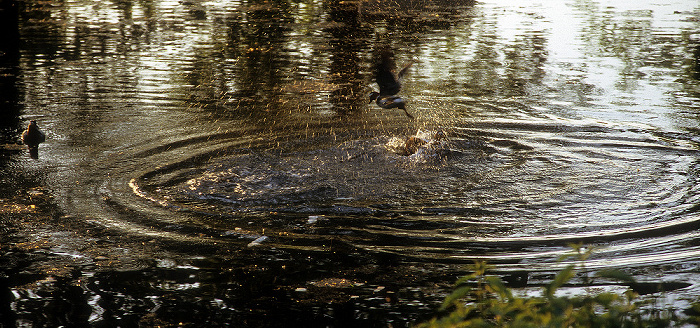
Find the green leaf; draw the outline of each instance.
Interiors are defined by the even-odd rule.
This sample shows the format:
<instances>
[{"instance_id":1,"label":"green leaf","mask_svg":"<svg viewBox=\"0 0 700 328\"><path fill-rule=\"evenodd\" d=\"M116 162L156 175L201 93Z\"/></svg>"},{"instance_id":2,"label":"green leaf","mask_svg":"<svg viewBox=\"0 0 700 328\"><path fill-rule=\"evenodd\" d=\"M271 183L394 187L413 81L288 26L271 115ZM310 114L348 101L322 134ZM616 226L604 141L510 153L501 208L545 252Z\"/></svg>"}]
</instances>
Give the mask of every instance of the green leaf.
<instances>
[{"instance_id":1,"label":"green leaf","mask_svg":"<svg viewBox=\"0 0 700 328\"><path fill-rule=\"evenodd\" d=\"M508 287L506 287L502 280L498 277L494 276L485 277L492 290L498 294L502 299L506 299L511 300L513 299L512 293Z\"/></svg>"},{"instance_id":2,"label":"green leaf","mask_svg":"<svg viewBox=\"0 0 700 328\"><path fill-rule=\"evenodd\" d=\"M462 299L469 295L471 291L471 287L466 286L462 286L454 290L451 294L446 297L441 306L441 310L445 310L458 303Z\"/></svg>"},{"instance_id":3,"label":"green leaf","mask_svg":"<svg viewBox=\"0 0 700 328\"><path fill-rule=\"evenodd\" d=\"M459 286L468 282L476 280L478 277L478 276L474 274L469 274L471 275L467 275L460 278L455 282L455 286Z\"/></svg>"},{"instance_id":4,"label":"green leaf","mask_svg":"<svg viewBox=\"0 0 700 328\"><path fill-rule=\"evenodd\" d=\"M487 265L488 264L484 261L474 261L474 263L472 267L474 272L474 275L479 276L483 276L487 270L491 269L491 266Z\"/></svg>"},{"instance_id":5,"label":"green leaf","mask_svg":"<svg viewBox=\"0 0 700 328\"><path fill-rule=\"evenodd\" d=\"M574 275L574 265L569 265L564 269L556 274L553 280L549 285L545 286L545 294L547 298L552 298L555 291L560 287L569 281Z\"/></svg>"}]
</instances>

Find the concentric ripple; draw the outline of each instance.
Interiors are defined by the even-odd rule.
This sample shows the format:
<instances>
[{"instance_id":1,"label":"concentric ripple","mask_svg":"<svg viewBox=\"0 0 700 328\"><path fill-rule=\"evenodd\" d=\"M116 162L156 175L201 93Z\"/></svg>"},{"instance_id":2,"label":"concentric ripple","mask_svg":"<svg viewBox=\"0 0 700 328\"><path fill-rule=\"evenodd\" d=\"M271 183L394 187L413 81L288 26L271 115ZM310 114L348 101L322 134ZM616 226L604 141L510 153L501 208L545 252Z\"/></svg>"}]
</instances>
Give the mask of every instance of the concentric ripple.
<instances>
[{"instance_id":1,"label":"concentric ripple","mask_svg":"<svg viewBox=\"0 0 700 328\"><path fill-rule=\"evenodd\" d=\"M414 259L466 262L480 258L518 267L549 263L568 250L568 244L580 242L599 248L591 266L643 265L692 258L700 254L698 227L697 145L692 141L651 130L601 124L503 122L477 123L462 122L442 129L450 140L436 148L430 139L435 129L408 133L383 131L313 133L264 133L254 131L191 137L141 152L134 167L143 167L145 162L154 163L156 168L124 174L130 181L114 182L110 188L130 188L124 199L109 192L110 207L130 212L130 224L150 227L165 235L219 242L249 243L264 235L260 246L324 250L330 241L341 242L372 252L387 252ZM431 142L409 157L399 151L407 137L414 134Z\"/></svg>"}]
</instances>

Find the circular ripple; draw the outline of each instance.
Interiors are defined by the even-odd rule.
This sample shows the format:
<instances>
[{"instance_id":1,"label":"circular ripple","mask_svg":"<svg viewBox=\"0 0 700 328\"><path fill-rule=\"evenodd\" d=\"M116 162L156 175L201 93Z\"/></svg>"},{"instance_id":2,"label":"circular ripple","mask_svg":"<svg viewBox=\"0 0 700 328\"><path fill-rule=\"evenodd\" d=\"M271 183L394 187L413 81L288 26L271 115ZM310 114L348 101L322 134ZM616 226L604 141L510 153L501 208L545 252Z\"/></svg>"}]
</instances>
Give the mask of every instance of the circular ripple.
<instances>
[{"instance_id":1,"label":"circular ripple","mask_svg":"<svg viewBox=\"0 0 700 328\"><path fill-rule=\"evenodd\" d=\"M261 245L324 250L331 241L346 243L364 250L393 253L409 258L437 261L469 261L480 258L521 267L551 262L569 250L567 244L579 242L598 247L597 258L590 265L610 266L667 262L698 256L697 235L694 231L700 224L697 214L697 147L692 142L661 133L595 125L514 123L462 124L446 129L450 141L438 149L425 148L410 157L398 154L405 135L373 130L360 134L334 132L307 134L267 134L251 131L187 138L138 153L134 167L143 167L146 162L157 164L155 168L114 175L131 177L128 182L117 179L105 190L128 188L131 192L123 199L106 190L113 207L129 213L129 223L165 236L247 244L264 235Z\"/></svg>"}]
</instances>

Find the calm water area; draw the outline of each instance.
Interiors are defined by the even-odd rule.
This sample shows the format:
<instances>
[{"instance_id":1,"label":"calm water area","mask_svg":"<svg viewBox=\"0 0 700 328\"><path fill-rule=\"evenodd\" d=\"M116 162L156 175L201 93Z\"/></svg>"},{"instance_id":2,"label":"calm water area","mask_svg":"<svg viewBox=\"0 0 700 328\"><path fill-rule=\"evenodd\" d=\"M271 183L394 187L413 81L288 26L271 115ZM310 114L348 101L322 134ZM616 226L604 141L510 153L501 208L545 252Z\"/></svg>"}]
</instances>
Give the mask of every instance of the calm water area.
<instances>
[{"instance_id":1,"label":"calm water area","mask_svg":"<svg viewBox=\"0 0 700 328\"><path fill-rule=\"evenodd\" d=\"M30 207L20 209L0 228L1 326L265 326L402 327L431 317L456 278L467 273L470 262L486 259L513 286L535 289L570 262L558 262L574 242L596 248L585 269L620 269L663 292L648 292L665 307L681 309L700 299L700 6L695 0L592 1L296 0L287 1L185 0L26 0L3 6L7 34L3 46L0 138L5 145L17 144L25 124L34 119L48 138L33 159L25 149L0 152L0 194L8 214L8 199L19 193L46 200L54 215L40 216ZM413 120L397 109L381 109L367 97L376 88L372 68L379 52L390 48L398 68L413 61L400 90ZM411 154L403 154L406 139L414 135L430 142Z\"/></svg>"}]
</instances>

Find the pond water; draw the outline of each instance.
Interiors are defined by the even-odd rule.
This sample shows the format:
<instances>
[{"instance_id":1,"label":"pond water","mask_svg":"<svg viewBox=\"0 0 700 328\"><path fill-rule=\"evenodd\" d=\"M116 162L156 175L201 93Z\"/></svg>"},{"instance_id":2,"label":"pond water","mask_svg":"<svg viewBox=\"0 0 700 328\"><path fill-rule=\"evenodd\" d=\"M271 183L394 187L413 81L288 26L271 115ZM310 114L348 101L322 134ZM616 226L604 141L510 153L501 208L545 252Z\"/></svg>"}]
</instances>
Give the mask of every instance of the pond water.
<instances>
[{"instance_id":1,"label":"pond water","mask_svg":"<svg viewBox=\"0 0 700 328\"><path fill-rule=\"evenodd\" d=\"M42 278L32 286L11 286L13 315L18 322L107 324L201 322L264 326L276 320L306 320L340 327L345 319L397 327L427 316L443 295L436 284L449 285L473 260L489 260L505 275L527 272L534 283L568 262L556 262L576 242L596 248L586 268L618 268L634 274L640 281L678 283L683 287L667 297L669 306L681 308L700 296L700 162L700 7L696 1L464 1L345 1L73 1L24 3L19 6L19 51L11 103L21 114L3 126L8 140L31 118L48 134L36 160L21 152L3 156L3 187L9 190L31 181L52 197L62 215L49 222L26 222L18 227L19 243L34 252L22 274ZM398 66L413 62L400 90L414 121L400 110L382 109L367 100L374 88L372 62L381 49L392 49ZM33 317L41 307L59 300L73 304L72 316L55 314ZM432 141L409 157L399 152L410 135Z\"/></svg>"}]
</instances>

